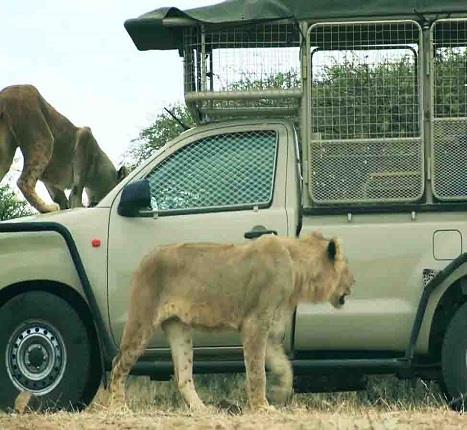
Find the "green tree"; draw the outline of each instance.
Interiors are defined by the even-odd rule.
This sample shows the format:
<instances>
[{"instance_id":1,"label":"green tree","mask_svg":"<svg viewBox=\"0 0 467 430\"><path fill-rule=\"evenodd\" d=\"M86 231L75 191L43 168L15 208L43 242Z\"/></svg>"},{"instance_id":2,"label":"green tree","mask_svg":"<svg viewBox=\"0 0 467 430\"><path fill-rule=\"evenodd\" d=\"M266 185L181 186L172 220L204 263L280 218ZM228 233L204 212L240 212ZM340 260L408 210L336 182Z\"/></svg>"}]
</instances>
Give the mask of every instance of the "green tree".
<instances>
[{"instance_id":1,"label":"green tree","mask_svg":"<svg viewBox=\"0 0 467 430\"><path fill-rule=\"evenodd\" d=\"M467 117L467 47L453 47L442 47L435 51L434 63L435 71L434 75L435 81L434 89L435 115L437 118Z\"/></svg>"},{"instance_id":2,"label":"green tree","mask_svg":"<svg viewBox=\"0 0 467 430\"><path fill-rule=\"evenodd\" d=\"M175 119L166 112L162 112L156 116L155 120L150 126L145 128L140 132L138 137L132 140L130 147L124 155L125 162L131 169L146 159L155 151L163 147L166 143L179 135L184 129ZM241 79L231 84L226 90L230 91L262 90L267 88L286 89L295 87L299 85L299 78L297 72L288 72L269 76L262 80L252 80L247 78ZM194 121L187 107L183 104L173 104L169 109L181 122L190 127L194 126ZM261 101L261 106L277 104L277 100L271 100L265 99ZM213 107L218 107L218 102L214 102ZM229 106L236 106L235 101Z\"/></svg>"},{"instance_id":3,"label":"green tree","mask_svg":"<svg viewBox=\"0 0 467 430\"><path fill-rule=\"evenodd\" d=\"M166 143L179 135L184 129L176 120L167 113L163 112L157 116L152 124L148 127L142 130L137 138L132 140L129 150L125 154L124 156L131 169L147 158L155 151L163 147ZM190 127L195 124L186 106L182 104L174 104L169 109L181 122Z\"/></svg>"},{"instance_id":4,"label":"green tree","mask_svg":"<svg viewBox=\"0 0 467 430\"><path fill-rule=\"evenodd\" d=\"M20 200L12 190L7 186L0 186L0 220L6 220L20 217L30 215L33 213L26 201Z\"/></svg>"},{"instance_id":5,"label":"green tree","mask_svg":"<svg viewBox=\"0 0 467 430\"><path fill-rule=\"evenodd\" d=\"M419 135L418 118L418 86L414 58L407 54L400 58L368 65L361 56L349 55L344 60L336 61L316 68L312 86L312 112L313 132L320 133L322 139L354 139L400 137L413 137Z\"/></svg>"}]
</instances>

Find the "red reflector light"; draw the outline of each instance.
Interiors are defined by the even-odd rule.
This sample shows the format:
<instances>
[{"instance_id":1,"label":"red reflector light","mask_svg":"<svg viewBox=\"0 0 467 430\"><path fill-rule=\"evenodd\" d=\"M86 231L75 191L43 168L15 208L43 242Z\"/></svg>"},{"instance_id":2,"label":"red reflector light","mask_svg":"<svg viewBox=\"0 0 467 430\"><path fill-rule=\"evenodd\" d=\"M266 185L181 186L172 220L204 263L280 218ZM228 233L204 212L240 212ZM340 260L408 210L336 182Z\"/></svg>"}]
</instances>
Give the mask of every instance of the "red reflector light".
<instances>
[{"instance_id":1,"label":"red reflector light","mask_svg":"<svg viewBox=\"0 0 467 430\"><path fill-rule=\"evenodd\" d=\"M101 242L100 239L93 239L91 243L92 243L92 247L96 248L101 246Z\"/></svg>"}]
</instances>

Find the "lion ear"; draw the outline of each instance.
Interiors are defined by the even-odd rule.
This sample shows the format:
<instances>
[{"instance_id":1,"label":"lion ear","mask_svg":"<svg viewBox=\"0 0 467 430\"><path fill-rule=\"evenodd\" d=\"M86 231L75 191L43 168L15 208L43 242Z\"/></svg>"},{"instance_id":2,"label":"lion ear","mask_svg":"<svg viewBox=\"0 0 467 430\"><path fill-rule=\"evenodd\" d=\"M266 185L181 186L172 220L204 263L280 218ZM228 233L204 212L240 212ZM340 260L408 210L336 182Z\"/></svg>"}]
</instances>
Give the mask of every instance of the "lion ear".
<instances>
[{"instance_id":1,"label":"lion ear","mask_svg":"<svg viewBox=\"0 0 467 430\"><path fill-rule=\"evenodd\" d=\"M128 174L129 173L127 168L125 168L127 167L123 165L118 169L117 174L117 178L119 182L127 176Z\"/></svg>"},{"instance_id":2,"label":"lion ear","mask_svg":"<svg viewBox=\"0 0 467 430\"><path fill-rule=\"evenodd\" d=\"M327 249L327 253L329 258L334 261L336 257L337 250L336 243L334 239L331 239L329 242Z\"/></svg>"},{"instance_id":3,"label":"lion ear","mask_svg":"<svg viewBox=\"0 0 467 430\"><path fill-rule=\"evenodd\" d=\"M329 242L327 249L327 253L329 258L333 261L340 260L343 258L341 242L338 238L332 238Z\"/></svg>"}]
</instances>

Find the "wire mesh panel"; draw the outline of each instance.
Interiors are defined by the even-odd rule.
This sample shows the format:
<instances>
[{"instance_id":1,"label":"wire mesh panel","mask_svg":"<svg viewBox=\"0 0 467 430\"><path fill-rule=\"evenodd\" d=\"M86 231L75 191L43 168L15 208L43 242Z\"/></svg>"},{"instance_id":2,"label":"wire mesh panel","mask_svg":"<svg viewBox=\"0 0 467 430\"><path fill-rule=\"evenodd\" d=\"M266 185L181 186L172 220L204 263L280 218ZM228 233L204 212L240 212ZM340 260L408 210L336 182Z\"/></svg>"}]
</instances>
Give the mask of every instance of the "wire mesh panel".
<instances>
[{"instance_id":1,"label":"wire mesh panel","mask_svg":"<svg viewBox=\"0 0 467 430\"><path fill-rule=\"evenodd\" d=\"M154 206L161 212L168 211L193 211L228 208L264 207L269 205L272 200L277 148L276 131L260 130L217 135L202 139L180 149L159 164L148 176Z\"/></svg>"},{"instance_id":2,"label":"wire mesh panel","mask_svg":"<svg viewBox=\"0 0 467 430\"><path fill-rule=\"evenodd\" d=\"M432 149L433 155L433 187L435 196L442 200L462 200L467 199L467 60L467 20L441 20L432 25L433 61L433 68L434 72L432 77L433 105Z\"/></svg>"},{"instance_id":3,"label":"wire mesh panel","mask_svg":"<svg viewBox=\"0 0 467 430\"><path fill-rule=\"evenodd\" d=\"M301 87L299 52L299 33L295 24L285 23L267 23L246 26L204 30L201 26L189 28L184 33L185 82L186 99L200 112L211 116L247 116L252 110L260 108L263 112L272 112L297 109L300 91L291 91Z\"/></svg>"},{"instance_id":4,"label":"wire mesh panel","mask_svg":"<svg viewBox=\"0 0 467 430\"><path fill-rule=\"evenodd\" d=\"M309 32L309 42L311 50L310 86L311 110L309 189L311 197L316 203L381 202L410 201L419 199L423 193L423 148L421 134L419 77L420 73L418 58L421 34L420 28L415 22L392 22L319 24L312 26Z\"/></svg>"},{"instance_id":5,"label":"wire mesh panel","mask_svg":"<svg viewBox=\"0 0 467 430\"><path fill-rule=\"evenodd\" d=\"M340 203L361 201L366 202L378 201L393 202L416 199L420 197L421 189L421 171L423 163L423 151L420 139L369 139L367 140L328 140L311 142L310 149L311 167L309 180L314 201L324 203Z\"/></svg>"}]
</instances>

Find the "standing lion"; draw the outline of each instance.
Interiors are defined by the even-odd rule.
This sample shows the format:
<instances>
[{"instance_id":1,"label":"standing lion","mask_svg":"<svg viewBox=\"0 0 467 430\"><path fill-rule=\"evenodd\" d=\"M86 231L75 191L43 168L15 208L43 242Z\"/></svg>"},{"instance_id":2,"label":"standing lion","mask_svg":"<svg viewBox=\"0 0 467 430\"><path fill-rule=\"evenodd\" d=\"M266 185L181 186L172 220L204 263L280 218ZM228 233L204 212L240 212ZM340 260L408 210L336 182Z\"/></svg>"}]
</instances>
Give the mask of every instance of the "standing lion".
<instances>
[{"instance_id":1,"label":"standing lion","mask_svg":"<svg viewBox=\"0 0 467 430\"><path fill-rule=\"evenodd\" d=\"M17 182L19 188L29 203L40 212L49 212L70 207L82 207L82 195L84 188L92 205L98 202L127 174L124 167L117 171L108 157L100 148L88 127L78 128L51 106L32 85L17 85L4 88L0 93L0 182L10 168L17 146L21 150L24 160L22 172ZM46 204L34 190L38 179L44 183L54 203ZM70 202L64 193L64 189L71 189Z\"/></svg>"},{"instance_id":2,"label":"standing lion","mask_svg":"<svg viewBox=\"0 0 467 430\"><path fill-rule=\"evenodd\" d=\"M158 248L144 258L134 274L128 320L124 331L119 354L114 363L110 389L110 408L125 406L124 387L127 376L157 328L161 326L169 341L178 389L191 409L199 410L205 407L195 391L192 374L193 359L192 342L192 328L220 329L233 328L241 333L244 354L249 402L252 409L267 409L265 364L278 382L272 389L275 401L285 401L292 391L292 370L282 346L286 323L298 302L309 301L315 303L328 301L337 308L342 306L354 283L354 278L344 257L340 243L335 239L327 240L318 232L302 239L263 237L251 243L239 245L195 244L183 244Z\"/></svg>"}]
</instances>

